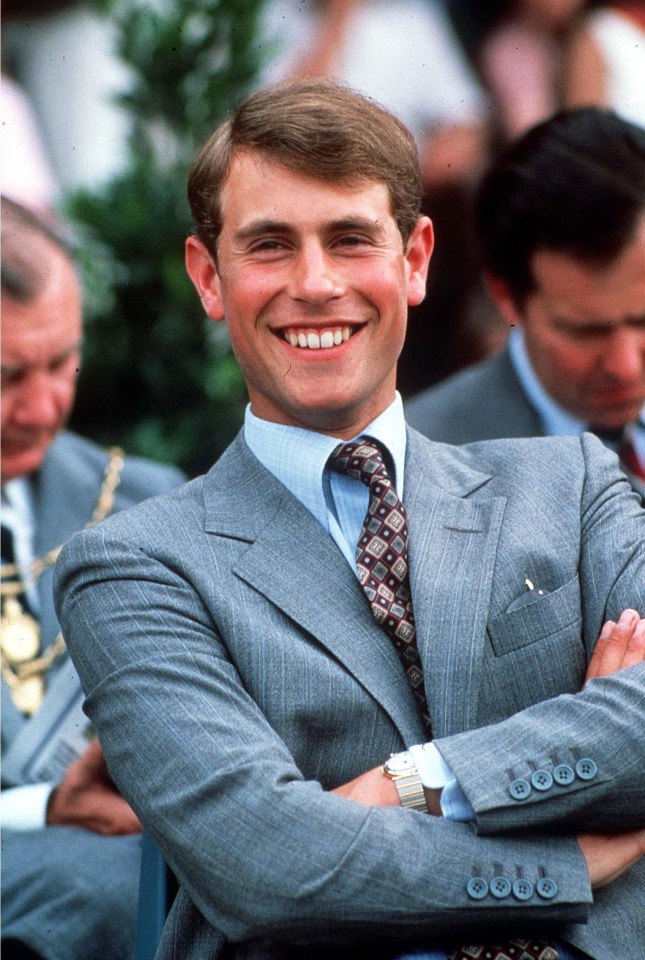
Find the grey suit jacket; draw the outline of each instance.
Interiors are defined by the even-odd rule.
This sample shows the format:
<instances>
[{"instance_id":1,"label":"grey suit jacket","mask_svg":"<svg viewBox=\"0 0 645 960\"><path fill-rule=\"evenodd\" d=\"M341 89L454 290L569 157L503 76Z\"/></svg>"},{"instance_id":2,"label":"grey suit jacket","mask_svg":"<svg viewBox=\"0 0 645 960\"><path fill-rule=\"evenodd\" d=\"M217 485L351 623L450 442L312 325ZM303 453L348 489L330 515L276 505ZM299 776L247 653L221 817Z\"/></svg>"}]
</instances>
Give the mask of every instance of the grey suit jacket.
<instances>
[{"instance_id":1,"label":"grey suit jacket","mask_svg":"<svg viewBox=\"0 0 645 960\"><path fill-rule=\"evenodd\" d=\"M406 419L410 425L432 439L450 443L462 444L479 440L518 437L543 436L544 430L540 418L529 402L515 371L507 347L496 355L462 371L439 384L416 395L405 404Z\"/></svg>"},{"instance_id":2,"label":"grey suit jacket","mask_svg":"<svg viewBox=\"0 0 645 960\"><path fill-rule=\"evenodd\" d=\"M325 792L383 761L388 753L423 740L422 726L402 666L388 638L375 623L358 582L330 537L293 496L260 465L239 437L208 475L77 536L63 551L56 570L57 607L114 777L159 844L182 884L158 956L186 960L314 955L314 944L332 944L334 958L350 945L371 943L372 955L412 942L435 946L536 928L579 944L598 960L633 960L632 944L645 942L637 867L594 896L574 833L582 828L623 828L644 822L643 666L580 687L601 622L630 605L645 608L645 514L601 444L592 437L496 442L453 449L409 432L405 501L409 517L411 580L418 640L435 736L477 814L475 827L402 809L364 807ZM475 875L489 881L499 874L530 881L529 898L473 898L467 885ZM580 771L568 785L531 786L533 774L563 765ZM556 882L555 896L540 896L537 881L546 876ZM545 594L524 605L528 576ZM526 780L528 797L514 800L512 782Z\"/></svg>"}]
</instances>

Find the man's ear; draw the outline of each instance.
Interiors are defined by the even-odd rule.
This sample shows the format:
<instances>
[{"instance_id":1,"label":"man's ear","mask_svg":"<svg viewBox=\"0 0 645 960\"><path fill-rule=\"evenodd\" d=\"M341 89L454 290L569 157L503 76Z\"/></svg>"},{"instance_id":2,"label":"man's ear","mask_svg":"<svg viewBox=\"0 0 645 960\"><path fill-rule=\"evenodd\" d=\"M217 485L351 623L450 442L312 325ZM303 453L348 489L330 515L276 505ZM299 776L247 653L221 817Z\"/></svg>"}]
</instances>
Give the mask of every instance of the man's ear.
<instances>
[{"instance_id":1,"label":"man's ear","mask_svg":"<svg viewBox=\"0 0 645 960\"><path fill-rule=\"evenodd\" d=\"M428 269L434 245L434 234L432 222L427 216L421 216L417 222L409 238L405 254L407 281L407 302L409 306L415 306L421 303L425 297Z\"/></svg>"},{"instance_id":2,"label":"man's ear","mask_svg":"<svg viewBox=\"0 0 645 960\"><path fill-rule=\"evenodd\" d=\"M490 273L484 272L484 279L490 296L497 307L503 318L509 327L522 326L523 317L509 286L504 280Z\"/></svg>"},{"instance_id":3,"label":"man's ear","mask_svg":"<svg viewBox=\"0 0 645 960\"><path fill-rule=\"evenodd\" d=\"M196 289L206 313L213 320L220 321L224 319L225 314L221 294L221 286L217 267L213 258L203 243L196 236L190 236L186 239L185 248L185 261L186 269Z\"/></svg>"}]
</instances>

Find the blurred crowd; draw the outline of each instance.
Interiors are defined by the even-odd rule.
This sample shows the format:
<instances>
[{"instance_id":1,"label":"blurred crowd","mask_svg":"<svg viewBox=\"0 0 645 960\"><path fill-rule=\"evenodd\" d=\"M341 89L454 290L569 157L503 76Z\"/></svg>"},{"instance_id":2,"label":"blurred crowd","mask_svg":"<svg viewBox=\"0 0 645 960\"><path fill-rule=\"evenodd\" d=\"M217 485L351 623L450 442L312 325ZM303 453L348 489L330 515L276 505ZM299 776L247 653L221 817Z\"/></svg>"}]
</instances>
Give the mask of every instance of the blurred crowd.
<instances>
[{"instance_id":1,"label":"blurred crowd","mask_svg":"<svg viewBox=\"0 0 645 960\"><path fill-rule=\"evenodd\" d=\"M470 197L482 167L501 145L558 109L585 104L602 105L639 124L645 123L644 3L579 0L499 0L485 5L459 0L266 0L260 16L260 38L265 65L257 82L264 85L291 77L335 76L389 107L413 130L418 142L425 188L425 210L432 216L438 238L425 303L412 313L409 339L401 362L400 387L406 396L499 349L507 333L480 283L478 258L470 232ZM85 3L14 2L5 5L3 40L3 194L41 209L55 206L62 193L75 186L99 184L123 163L127 118L114 97L127 87L127 71L113 54L113 28L109 18L103 20Z\"/></svg>"}]
</instances>

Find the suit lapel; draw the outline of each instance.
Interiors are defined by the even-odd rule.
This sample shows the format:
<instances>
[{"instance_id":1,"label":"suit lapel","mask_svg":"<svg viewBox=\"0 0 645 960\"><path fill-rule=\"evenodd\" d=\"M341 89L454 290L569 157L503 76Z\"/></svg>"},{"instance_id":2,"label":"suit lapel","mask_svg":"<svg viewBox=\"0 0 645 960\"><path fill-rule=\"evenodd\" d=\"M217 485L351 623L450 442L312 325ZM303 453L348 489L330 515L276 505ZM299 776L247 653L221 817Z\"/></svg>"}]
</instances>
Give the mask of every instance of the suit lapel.
<instances>
[{"instance_id":1,"label":"suit lapel","mask_svg":"<svg viewBox=\"0 0 645 960\"><path fill-rule=\"evenodd\" d=\"M405 500L410 524L410 572L418 642L426 679L426 688L434 734L438 737L474 727L477 721L477 690L495 558L505 503L504 497L480 498L479 493L491 477L472 468L461 451L439 444L429 445L410 430L407 456Z\"/></svg>"},{"instance_id":2,"label":"suit lapel","mask_svg":"<svg viewBox=\"0 0 645 960\"><path fill-rule=\"evenodd\" d=\"M376 625L358 581L330 536L302 505L254 457L239 438L215 467L206 483L206 531L253 541L233 571L282 611L347 669L387 712L405 743L417 742L424 737L416 705L397 654L385 633ZM222 512L219 489L227 491L225 516Z\"/></svg>"}]
</instances>

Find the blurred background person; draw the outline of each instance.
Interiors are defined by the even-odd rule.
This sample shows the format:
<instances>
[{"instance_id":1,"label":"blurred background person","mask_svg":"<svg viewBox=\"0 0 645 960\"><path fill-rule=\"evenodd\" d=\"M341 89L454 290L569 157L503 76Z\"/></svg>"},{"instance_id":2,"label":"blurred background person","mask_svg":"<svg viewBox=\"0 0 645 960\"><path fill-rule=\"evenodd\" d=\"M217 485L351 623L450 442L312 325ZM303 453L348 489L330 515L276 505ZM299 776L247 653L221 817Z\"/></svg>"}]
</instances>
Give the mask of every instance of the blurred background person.
<instances>
[{"instance_id":1,"label":"blurred background person","mask_svg":"<svg viewBox=\"0 0 645 960\"><path fill-rule=\"evenodd\" d=\"M53 566L60 546L87 523L173 487L184 478L175 469L103 449L64 428L74 401L82 338L81 289L70 249L60 230L9 199L2 198L2 621L0 639L2 658L2 817L2 959L133 960L140 856L139 821L112 785L100 748L80 711L81 691L56 620L51 593Z\"/></svg>"},{"instance_id":2,"label":"blurred background person","mask_svg":"<svg viewBox=\"0 0 645 960\"><path fill-rule=\"evenodd\" d=\"M477 231L491 296L512 332L503 352L418 395L407 404L407 422L433 439L454 443L494 438L548 435L578 435L589 429L617 451L634 489L645 495L645 129L595 107L556 115L532 129L506 149L483 178L476 204Z\"/></svg>"},{"instance_id":3,"label":"blurred background person","mask_svg":"<svg viewBox=\"0 0 645 960\"><path fill-rule=\"evenodd\" d=\"M63 191L81 186L96 187L122 168L125 162L125 145L129 127L128 115L116 98L128 88L129 72L115 55L116 29L112 18L99 15L98 4L68 0L7 0L2 9L2 42L3 70L19 84L30 102L45 150L53 169L55 179Z\"/></svg>"},{"instance_id":4,"label":"blurred background person","mask_svg":"<svg viewBox=\"0 0 645 960\"><path fill-rule=\"evenodd\" d=\"M0 84L0 139L2 147L1 188L2 195L46 215L52 215L59 196L59 186L53 171L32 106L26 94L14 80L3 72Z\"/></svg>"},{"instance_id":5,"label":"blurred background person","mask_svg":"<svg viewBox=\"0 0 645 960\"><path fill-rule=\"evenodd\" d=\"M477 57L483 79L495 106L498 129L503 140L513 139L531 126L549 116L562 106L565 62L568 39L585 5L585 0L507 0L506 10L498 23L482 38Z\"/></svg>"},{"instance_id":6,"label":"blurred background person","mask_svg":"<svg viewBox=\"0 0 645 960\"><path fill-rule=\"evenodd\" d=\"M577 28L572 39L566 67L564 101L567 106L595 105L612 109L627 120L645 126L645 2L602 3L589 11Z\"/></svg>"}]
</instances>

